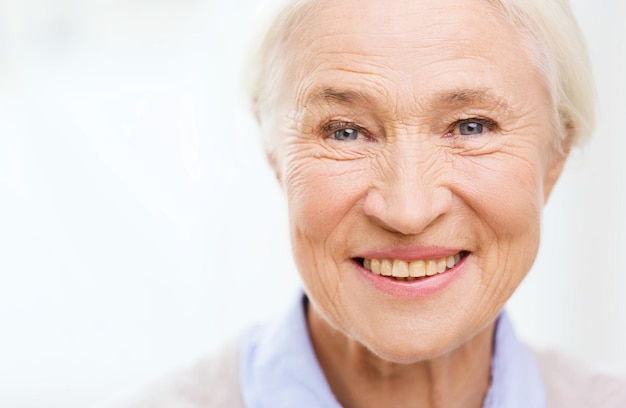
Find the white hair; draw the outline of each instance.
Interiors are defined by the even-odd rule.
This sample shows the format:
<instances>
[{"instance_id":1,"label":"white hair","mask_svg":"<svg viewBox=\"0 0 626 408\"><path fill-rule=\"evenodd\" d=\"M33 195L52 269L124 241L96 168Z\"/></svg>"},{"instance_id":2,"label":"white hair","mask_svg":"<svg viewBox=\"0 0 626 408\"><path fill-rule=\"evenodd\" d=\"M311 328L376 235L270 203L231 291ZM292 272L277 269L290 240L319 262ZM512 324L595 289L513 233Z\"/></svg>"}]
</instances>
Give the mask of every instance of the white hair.
<instances>
[{"instance_id":1,"label":"white hair","mask_svg":"<svg viewBox=\"0 0 626 408\"><path fill-rule=\"evenodd\" d=\"M555 142L561 142L570 136L572 144L580 144L592 134L595 118L595 91L589 58L584 40L567 0L485 0L495 7L510 22L521 29L530 54L537 68L543 76L554 110L554 132ZM296 33L321 0L290 0L282 7L272 20L248 64L246 74L246 89L254 113L260 123L264 146L268 152L274 149L272 130L280 80L285 79L286 55L282 54L290 36Z\"/></svg>"},{"instance_id":2,"label":"white hair","mask_svg":"<svg viewBox=\"0 0 626 408\"><path fill-rule=\"evenodd\" d=\"M555 110L556 138L562 140L569 135L573 144L579 144L585 141L592 133L595 121L595 90L591 66L584 39L571 10L568 0L492 0L501 5L501 8L512 22L525 29L532 39L528 49L535 55L535 64L544 77L545 84L552 99L552 105Z\"/></svg>"}]
</instances>

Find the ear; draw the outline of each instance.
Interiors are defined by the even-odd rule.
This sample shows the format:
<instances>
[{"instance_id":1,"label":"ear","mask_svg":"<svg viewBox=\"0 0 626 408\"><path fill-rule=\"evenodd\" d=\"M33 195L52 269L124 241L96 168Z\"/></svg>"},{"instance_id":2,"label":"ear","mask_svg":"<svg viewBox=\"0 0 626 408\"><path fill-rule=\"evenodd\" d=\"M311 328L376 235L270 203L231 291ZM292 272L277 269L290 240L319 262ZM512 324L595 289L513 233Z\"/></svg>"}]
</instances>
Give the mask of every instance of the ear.
<instances>
[{"instance_id":1,"label":"ear","mask_svg":"<svg viewBox=\"0 0 626 408\"><path fill-rule=\"evenodd\" d=\"M281 187L282 187L282 175L280 170L280 166L276 157L276 154L274 150L270 151L271 150L266 150L266 157L270 166L272 169L277 180Z\"/></svg>"},{"instance_id":2,"label":"ear","mask_svg":"<svg viewBox=\"0 0 626 408\"><path fill-rule=\"evenodd\" d=\"M571 147L573 135L573 131L570 126L566 130L566 138L560 142L560 146L555 146L549 157L550 162L548 164L544 178L544 205L546 204L554 186L556 183L562 171L569 154Z\"/></svg>"},{"instance_id":3,"label":"ear","mask_svg":"<svg viewBox=\"0 0 626 408\"><path fill-rule=\"evenodd\" d=\"M276 147L271 143L267 143L266 140L263 145L266 155L267 161L274 173L275 177L279 183L279 184L282 189L282 175L280 169L280 164L277 158ZM257 108L256 101L253 111L257 124L263 133L265 130L263 126L263 118L260 112ZM265 135L262 136L265 137Z\"/></svg>"}]
</instances>

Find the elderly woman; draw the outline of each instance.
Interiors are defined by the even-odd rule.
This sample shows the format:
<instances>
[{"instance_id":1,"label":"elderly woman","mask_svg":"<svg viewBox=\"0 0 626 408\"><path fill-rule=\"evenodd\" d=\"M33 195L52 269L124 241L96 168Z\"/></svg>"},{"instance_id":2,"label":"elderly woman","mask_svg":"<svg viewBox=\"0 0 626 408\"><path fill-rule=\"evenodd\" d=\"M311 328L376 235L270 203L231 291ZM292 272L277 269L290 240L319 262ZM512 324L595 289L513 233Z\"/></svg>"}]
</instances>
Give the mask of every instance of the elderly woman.
<instances>
[{"instance_id":1,"label":"elderly woman","mask_svg":"<svg viewBox=\"0 0 626 408\"><path fill-rule=\"evenodd\" d=\"M271 165L287 197L294 257L304 285L304 294L282 320L251 330L223 353L155 386L153 393L128 405L138 407L568 407L626 407L626 381L590 375L561 359L536 356L519 343L502 308L533 265L539 242L541 212L561 172L570 148L590 133L593 117L591 78L581 36L564 0L295 0L279 14L260 49L251 94Z\"/></svg>"}]
</instances>

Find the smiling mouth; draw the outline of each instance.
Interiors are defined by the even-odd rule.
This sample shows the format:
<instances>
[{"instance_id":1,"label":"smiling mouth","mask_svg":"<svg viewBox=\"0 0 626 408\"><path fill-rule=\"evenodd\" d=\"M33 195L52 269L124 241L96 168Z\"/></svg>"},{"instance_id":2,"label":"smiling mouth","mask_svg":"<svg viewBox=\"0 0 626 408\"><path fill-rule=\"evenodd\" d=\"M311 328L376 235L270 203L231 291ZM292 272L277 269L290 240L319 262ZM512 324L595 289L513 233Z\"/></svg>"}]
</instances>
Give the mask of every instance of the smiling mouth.
<instances>
[{"instance_id":1,"label":"smiling mouth","mask_svg":"<svg viewBox=\"0 0 626 408\"><path fill-rule=\"evenodd\" d=\"M380 275L403 281L413 281L443 273L451 269L455 266L470 253L467 251L460 251L459 253L450 256L433 259L422 259L410 261L395 259L377 259L355 258L354 260L364 268L377 275Z\"/></svg>"}]
</instances>

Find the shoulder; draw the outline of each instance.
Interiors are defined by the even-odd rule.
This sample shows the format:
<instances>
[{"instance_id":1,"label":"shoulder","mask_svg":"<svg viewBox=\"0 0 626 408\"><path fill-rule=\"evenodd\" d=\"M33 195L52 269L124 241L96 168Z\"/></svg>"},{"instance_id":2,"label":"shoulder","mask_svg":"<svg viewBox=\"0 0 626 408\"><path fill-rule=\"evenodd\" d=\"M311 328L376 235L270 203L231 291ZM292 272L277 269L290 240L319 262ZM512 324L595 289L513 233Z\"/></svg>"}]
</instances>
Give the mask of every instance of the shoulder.
<instances>
[{"instance_id":1,"label":"shoulder","mask_svg":"<svg viewBox=\"0 0 626 408\"><path fill-rule=\"evenodd\" d=\"M98 408L228 408L243 407L239 383L239 339L228 343L218 351L209 355L194 363L175 371L170 374L147 385L126 398L99 406Z\"/></svg>"},{"instance_id":2,"label":"shoulder","mask_svg":"<svg viewBox=\"0 0 626 408\"><path fill-rule=\"evenodd\" d=\"M589 407L618 408L626 407L626 379L598 373L569 358L554 352L541 352L533 351L534 355L538 365L545 389L548 407L561 408L585 408Z\"/></svg>"}]
</instances>

